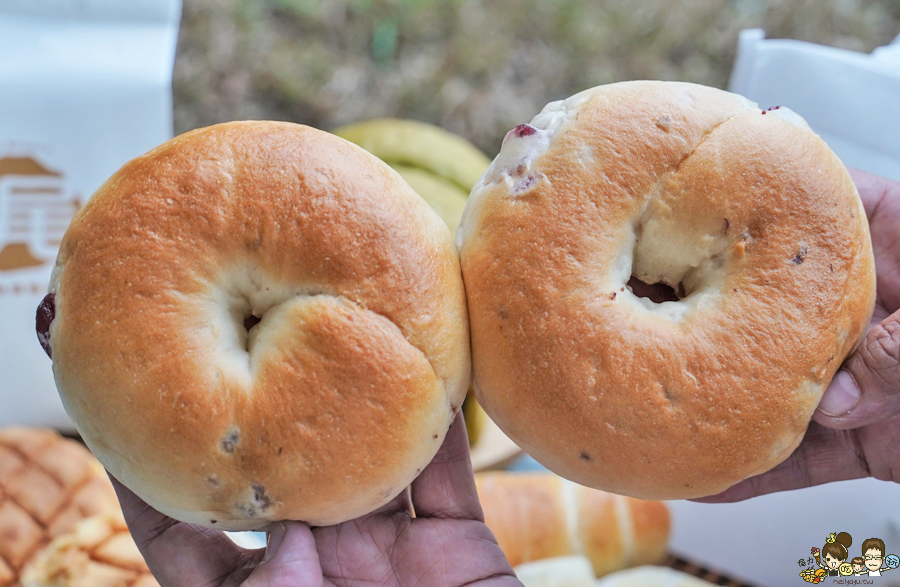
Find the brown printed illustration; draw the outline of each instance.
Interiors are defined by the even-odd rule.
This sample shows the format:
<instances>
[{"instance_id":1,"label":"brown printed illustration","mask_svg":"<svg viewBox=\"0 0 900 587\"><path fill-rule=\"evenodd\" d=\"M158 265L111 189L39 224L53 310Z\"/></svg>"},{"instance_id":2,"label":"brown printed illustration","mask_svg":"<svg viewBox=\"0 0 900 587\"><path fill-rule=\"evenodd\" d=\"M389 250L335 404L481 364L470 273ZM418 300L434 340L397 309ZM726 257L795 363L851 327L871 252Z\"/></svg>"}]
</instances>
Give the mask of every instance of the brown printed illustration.
<instances>
[{"instance_id":1,"label":"brown printed illustration","mask_svg":"<svg viewBox=\"0 0 900 587\"><path fill-rule=\"evenodd\" d=\"M47 168L31 157L0 157L0 272L39 266L54 261L62 237L80 204L67 187L62 174Z\"/></svg>"}]
</instances>

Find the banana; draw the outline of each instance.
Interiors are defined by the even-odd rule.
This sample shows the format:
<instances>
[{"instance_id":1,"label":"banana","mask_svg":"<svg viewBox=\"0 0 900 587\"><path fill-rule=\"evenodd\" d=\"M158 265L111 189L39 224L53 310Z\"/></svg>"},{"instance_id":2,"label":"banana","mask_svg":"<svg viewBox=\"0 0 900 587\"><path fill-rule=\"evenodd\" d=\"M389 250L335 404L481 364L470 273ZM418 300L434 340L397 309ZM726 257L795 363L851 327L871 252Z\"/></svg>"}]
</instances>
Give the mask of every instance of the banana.
<instances>
[{"instance_id":1,"label":"banana","mask_svg":"<svg viewBox=\"0 0 900 587\"><path fill-rule=\"evenodd\" d=\"M467 194L455 184L419 168L396 164L391 165L401 176L429 205L445 222L453 235L455 235L466 203Z\"/></svg>"},{"instance_id":2,"label":"banana","mask_svg":"<svg viewBox=\"0 0 900 587\"><path fill-rule=\"evenodd\" d=\"M333 133L360 146L392 166L399 165L420 168L457 185L467 194L490 164L490 160L467 140L435 126L411 120L375 119L338 128Z\"/></svg>"},{"instance_id":3,"label":"banana","mask_svg":"<svg viewBox=\"0 0 900 587\"><path fill-rule=\"evenodd\" d=\"M465 420L468 438L470 447L475 446L478 440L489 417L477 401L470 386L462 406L463 415Z\"/></svg>"}]
</instances>

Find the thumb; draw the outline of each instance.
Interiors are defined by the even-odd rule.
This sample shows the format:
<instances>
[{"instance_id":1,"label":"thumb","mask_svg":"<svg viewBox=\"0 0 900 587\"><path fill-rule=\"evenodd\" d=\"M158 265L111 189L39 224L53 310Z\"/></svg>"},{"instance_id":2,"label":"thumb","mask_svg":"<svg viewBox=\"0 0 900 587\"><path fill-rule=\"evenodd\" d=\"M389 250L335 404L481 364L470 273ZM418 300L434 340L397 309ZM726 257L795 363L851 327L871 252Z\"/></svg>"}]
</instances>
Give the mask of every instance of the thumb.
<instances>
[{"instance_id":1,"label":"thumb","mask_svg":"<svg viewBox=\"0 0 900 587\"><path fill-rule=\"evenodd\" d=\"M837 429L853 429L890 418L900 412L900 310L872 326L857 349L838 372L824 393L814 417L820 425Z\"/></svg>"},{"instance_id":2,"label":"thumb","mask_svg":"<svg viewBox=\"0 0 900 587\"><path fill-rule=\"evenodd\" d=\"M272 587L286 585L322 585L323 577L314 537L308 525L301 522L283 521L274 523L269 533L265 558L247 579L242 583L240 587Z\"/></svg>"}]
</instances>

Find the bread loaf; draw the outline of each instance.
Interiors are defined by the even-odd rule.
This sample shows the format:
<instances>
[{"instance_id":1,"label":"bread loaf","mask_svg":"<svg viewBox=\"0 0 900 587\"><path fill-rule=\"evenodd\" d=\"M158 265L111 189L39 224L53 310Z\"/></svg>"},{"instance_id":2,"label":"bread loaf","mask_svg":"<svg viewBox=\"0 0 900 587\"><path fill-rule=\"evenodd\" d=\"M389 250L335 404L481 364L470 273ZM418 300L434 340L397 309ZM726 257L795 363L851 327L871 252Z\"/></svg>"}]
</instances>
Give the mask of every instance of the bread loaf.
<instances>
[{"instance_id":1,"label":"bread loaf","mask_svg":"<svg viewBox=\"0 0 900 587\"><path fill-rule=\"evenodd\" d=\"M593 587L595 582L594 571L590 562L586 557L578 555L557 557L524 563L514 568L514 572L524 587Z\"/></svg>"},{"instance_id":2,"label":"bread loaf","mask_svg":"<svg viewBox=\"0 0 900 587\"><path fill-rule=\"evenodd\" d=\"M596 575L601 576L620 569L659 561L665 555L670 525L669 509L662 502L644 501L615 495L583 487L552 474L483 473L476 475L476 483L486 521L512 566L535 560L568 555L584 555L590 560Z\"/></svg>"},{"instance_id":3,"label":"bread loaf","mask_svg":"<svg viewBox=\"0 0 900 587\"><path fill-rule=\"evenodd\" d=\"M129 532L121 513L90 517L81 521L69 532L54 539L47 548L40 552L25 570L22 577L22 587L160 587L153 577Z\"/></svg>"},{"instance_id":4,"label":"bread loaf","mask_svg":"<svg viewBox=\"0 0 900 587\"><path fill-rule=\"evenodd\" d=\"M52 430L18 427L0 429L0 587L17 587L22 570L33 557L55 537L68 531L79 521L88 516L119 511L119 505L111 484L102 467L90 453L77 442L63 438Z\"/></svg>"},{"instance_id":5,"label":"bread loaf","mask_svg":"<svg viewBox=\"0 0 900 587\"><path fill-rule=\"evenodd\" d=\"M710 583L696 577L668 567L654 566L644 566L615 573L605 577L596 583L594 587L710 587Z\"/></svg>"}]
</instances>

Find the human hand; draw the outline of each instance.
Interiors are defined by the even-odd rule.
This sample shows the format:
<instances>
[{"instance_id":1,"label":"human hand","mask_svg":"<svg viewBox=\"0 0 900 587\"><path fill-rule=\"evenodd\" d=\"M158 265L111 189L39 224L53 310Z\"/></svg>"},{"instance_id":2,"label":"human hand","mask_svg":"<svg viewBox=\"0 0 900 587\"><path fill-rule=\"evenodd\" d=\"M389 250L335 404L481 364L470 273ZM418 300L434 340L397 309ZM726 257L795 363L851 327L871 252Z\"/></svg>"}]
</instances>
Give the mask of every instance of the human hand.
<instances>
[{"instance_id":1,"label":"human hand","mask_svg":"<svg viewBox=\"0 0 900 587\"><path fill-rule=\"evenodd\" d=\"M480 587L522 587L485 522L476 492L463 419L459 413L435 458L412 483L411 488L372 514L334 526L312 528L301 522L274 523L266 549L248 550L238 547L222 532L178 522L153 509L113 479L132 535L161 587L301 587L381 586Z\"/></svg>"},{"instance_id":2,"label":"human hand","mask_svg":"<svg viewBox=\"0 0 900 587\"><path fill-rule=\"evenodd\" d=\"M875 309L869 329L859 347L845 362L825 391L802 443L786 461L764 474L746 479L718 495L697 500L703 502L732 502L770 493L812 486L830 482L871 476L881 480L900 481L900 454L896 449L900 438L900 310L900 183L862 172L850 170L868 217L872 238L877 280Z\"/></svg>"}]
</instances>

